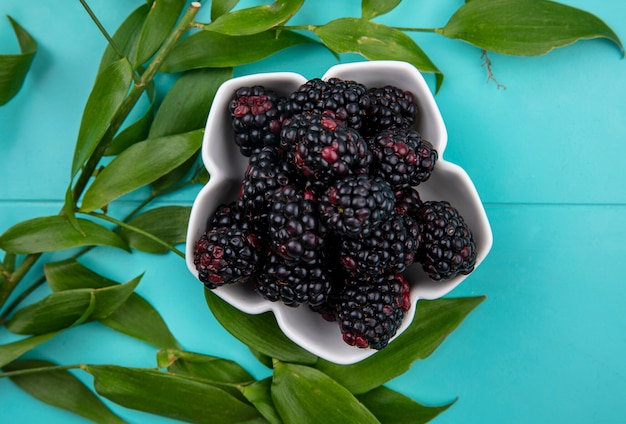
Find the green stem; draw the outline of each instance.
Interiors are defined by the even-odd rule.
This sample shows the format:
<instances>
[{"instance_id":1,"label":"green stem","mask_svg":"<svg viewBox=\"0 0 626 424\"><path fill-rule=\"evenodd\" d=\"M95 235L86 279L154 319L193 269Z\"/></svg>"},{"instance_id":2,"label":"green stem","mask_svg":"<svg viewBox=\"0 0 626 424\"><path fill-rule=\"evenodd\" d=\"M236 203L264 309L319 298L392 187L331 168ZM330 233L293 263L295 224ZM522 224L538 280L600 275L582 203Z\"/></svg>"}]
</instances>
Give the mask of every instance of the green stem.
<instances>
[{"instance_id":1,"label":"green stem","mask_svg":"<svg viewBox=\"0 0 626 424\"><path fill-rule=\"evenodd\" d=\"M126 58L130 60L122 51L117 44L109 34L104 27L93 11L89 6L85 0L79 0L83 7L86 11L94 23L106 39L110 46L116 53L120 58ZM139 82L139 77L133 71L133 79L137 82Z\"/></svg>"},{"instance_id":2,"label":"green stem","mask_svg":"<svg viewBox=\"0 0 626 424\"><path fill-rule=\"evenodd\" d=\"M33 292L42 284L46 281L45 276L42 276L38 279L25 290L7 306L0 316L0 322L4 321L15 308L26 298Z\"/></svg>"},{"instance_id":3,"label":"green stem","mask_svg":"<svg viewBox=\"0 0 626 424\"><path fill-rule=\"evenodd\" d=\"M89 215L100 218L107 221L115 224L130 231L134 232L152 240L161 245L165 247L169 250L175 253L179 256L184 259L186 255L172 245L149 233L139 228L130 225L124 222L111 217L105 214L94 212L90 212Z\"/></svg>"},{"instance_id":4,"label":"green stem","mask_svg":"<svg viewBox=\"0 0 626 424\"><path fill-rule=\"evenodd\" d=\"M33 374L65 370L82 368L84 366L81 364L76 364L72 365L66 365L54 366L31 368L5 372L0 374L0 378L9 378L26 375Z\"/></svg>"},{"instance_id":5,"label":"green stem","mask_svg":"<svg viewBox=\"0 0 626 424\"><path fill-rule=\"evenodd\" d=\"M191 28L194 18L201 6L199 2L193 1L172 32L157 52L153 60L141 77L140 81L134 84L125 100L112 120L108 129L82 170L72 191L75 200L79 199L87 185L106 150L107 145L113 138L139 99L142 93L158 71L165 58L174 47L176 43L187 30ZM2 307L12 292L30 268L34 265L41 255L41 253L28 255L9 278L5 276L5 280L0 286L0 307ZM176 249L172 249L178 254L184 258L184 254ZM88 14L91 10L87 6ZM98 25L97 19L95 19L96 25ZM100 28L105 34L104 28ZM83 0L80 1L86 6Z\"/></svg>"},{"instance_id":6,"label":"green stem","mask_svg":"<svg viewBox=\"0 0 626 424\"><path fill-rule=\"evenodd\" d=\"M410 32L422 32L435 33L439 33L441 30L441 28L420 28L400 27L391 27L393 28L401 31Z\"/></svg>"}]
</instances>

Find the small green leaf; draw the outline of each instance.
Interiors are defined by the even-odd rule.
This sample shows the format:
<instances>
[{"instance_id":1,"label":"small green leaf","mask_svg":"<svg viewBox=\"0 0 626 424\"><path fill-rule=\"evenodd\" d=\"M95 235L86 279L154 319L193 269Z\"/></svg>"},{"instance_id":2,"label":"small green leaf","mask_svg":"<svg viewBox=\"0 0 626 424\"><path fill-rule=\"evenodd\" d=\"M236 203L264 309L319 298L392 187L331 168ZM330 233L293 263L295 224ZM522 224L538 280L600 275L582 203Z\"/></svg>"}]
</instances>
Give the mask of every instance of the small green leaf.
<instances>
[{"instance_id":1,"label":"small green leaf","mask_svg":"<svg viewBox=\"0 0 626 424\"><path fill-rule=\"evenodd\" d=\"M204 128L210 108L216 93L221 84L233 76L233 68L212 68L193 70L183 73L166 94L156 114L149 133L149 138L153 138L182 133Z\"/></svg>"},{"instance_id":2,"label":"small green leaf","mask_svg":"<svg viewBox=\"0 0 626 424\"><path fill-rule=\"evenodd\" d=\"M362 0L362 17L365 19L371 19L389 12L395 8L402 0Z\"/></svg>"},{"instance_id":3,"label":"small green leaf","mask_svg":"<svg viewBox=\"0 0 626 424\"><path fill-rule=\"evenodd\" d=\"M124 303L114 312L105 319L99 320L103 324L122 333L138 339L157 347L166 348L178 348L179 344L171 333L167 325L157 310L137 293L132 293ZM72 258L61 262L47 263L43 266L47 281L53 291L59 291L86 288L104 288L120 284L100 275L85 267Z\"/></svg>"},{"instance_id":4,"label":"small green leaf","mask_svg":"<svg viewBox=\"0 0 626 424\"><path fill-rule=\"evenodd\" d=\"M254 62L265 58L280 51L292 46L309 43L316 43L313 39L292 31L285 30L278 33L273 30L257 34L244 36L231 36L210 31L201 31L190 36L180 42L165 60L161 68L162 71L172 73L201 68L217 68L232 67Z\"/></svg>"},{"instance_id":5,"label":"small green leaf","mask_svg":"<svg viewBox=\"0 0 626 424\"><path fill-rule=\"evenodd\" d=\"M27 374L11 377L11 380L23 390L38 400L59 408L64 409L98 423L107 424L120 424L126 422L110 410L93 392L71 373L65 370L52 369L47 371L34 374ZM5 372L38 368L55 367L56 364L41 360L24 360L2 367Z\"/></svg>"},{"instance_id":6,"label":"small green leaf","mask_svg":"<svg viewBox=\"0 0 626 424\"><path fill-rule=\"evenodd\" d=\"M422 72L435 73L437 91L443 82L443 75L424 52L410 37L400 30L364 19L352 18L340 18L315 28L314 32L328 48L338 53L357 53L370 60L402 60L410 63Z\"/></svg>"},{"instance_id":7,"label":"small green leaf","mask_svg":"<svg viewBox=\"0 0 626 424\"><path fill-rule=\"evenodd\" d=\"M21 52L20 54L12 54L0 55L0 106L5 104L10 100L18 93L22 86L38 48L37 43L31 35L12 18L8 16L10 22L17 37Z\"/></svg>"},{"instance_id":8,"label":"small green leaf","mask_svg":"<svg viewBox=\"0 0 626 424\"><path fill-rule=\"evenodd\" d=\"M51 333L34 336L13 342L0 345L0 367L3 367L21 356L32 349L44 343L60 333L58 332Z\"/></svg>"},{"instance_id":9,"label":"small green leaf","mask_svg":"<svg viewBox=\"0 0 626 424\"><path fill-rule=\"evenodd\" d=\"M171 30L174 26L186 2L179 0L158 0L153 3L141 30L138 45L136 67L147 61L158 49L167 37Z\"/></svg>"},{"instance_id":10,"label":"small green leaf","mask_svg":"<svg viewBox=\"0 0 626 424\"><path fill-rule=\"evenodd\" d=\"M429 422L441 413L448 409L454 402L441 406L433 407L423 405L391 389L382 386L356 397L361 402L373 413L382 424L421 424Z\"/></svg>"},{"instance_id":11,"label":"small green leaf","mask_svg":"<svg viewBox=\"0 0 626 424\"><path fill-rule=\"evenodd\" d=\"M149 130L154 118L156 94L156 90L153 82L150 82L145 91L148 98L149 104L144 114L133 123L119 132L107 146L105 152L105 156L112 156L117 155L132 145L148 138Z\"/></svg>"},{"instance_id":12,"label":"small green leaf","mask_svg":"<svg viewBox=\"0 0 626 424\"><path fill-rule=\"evenodd\" d=\"M255 408L235 398L226 392L203 381L180 375L162 373L154 370L130 368L108 365L87 365L83 369L94 376L94 386L98 394L120 405L125 407L187 422L216 424L251 423L263 422L262 418Z\"/></svg>"},{"instance_id":13,"label":"small green leaf","mask_svg":"<svg viewBox=\"0 0 626 424\"><path fill-rule=\"evenodd\" d=\"M136 8L122 23L112 37L113 40L135 69L138 42L144 22L151 8L147 3ZM98 74L100 73L113 62L121 59L115 50L109 45L107 45L99 66Z\"/></svg>"},{"instance_id":14,"label":"small green leaf","mask_svg":"<svg viewBox=\"0 0 626 424\"><path fill-rule=\"evenodd\" d=\"M569 45L583 39L604 38L614 42L624 57L624 49L620 40L613 30L597 17L585 11L567 5L545 0L474 0L462 5L439 32L446 37L463 40L483 49L504 54L524 56L542 55L557 47Z\"/></svg>"},{"instance_id":15,"label":"small green leaf","mask_svg":"<svg viewBox=\"0 0 626 424\"><path fill-rule=\"evenodd\" d=\"M175 349L159 350L158 357L159 367L167 367L170 372L209 381L215 382L235 384L248 384L255 381L254 377L249 374L246 370L237 363L233 361L197 353L183 351Z\"/></svg>"},{"instance_id":16,"label":"small green leaf","mask_svg":"<svg viewBox=\"0 0 626 424\"><path fill-rule=\"evenodd\" d=\"M67 217L63 216L51 216L31 219L17 224L10 228L0 236L0 248L8 252L25 254L55 251L82 246L98 245L115 247L128 250L127 246L123 240L110 230L89 220L78 218L77 221L83 231L84 235L76 230Z\"/></svg>"},{"instance_id":17,"label":"small green leaf","mask_svg":"<svg viewBox=\"0 0 626 424\"><path fill-rule=\"evenodd\" d=\"M209 307L215 317L225 329L242 342L259 352L282 361L306 364L315 364L319 358L289 340L279 328L274 316L271 312L254 315L244 313L229 304L207 289L205 295Z\"/></svg>"},{"instance_id":18,"label":"small green leaf","mask_svg":"<svg viewBox=\"0 0 626 424\"><path fill-rule=\"evenodd\" d=\"M18 334L29 334L38 335L68 328L83 321L88 321L104 319L109 316L127 300L141 279L141 275L127 283L100 289L76 289L52 293L39 301L19 309L5 325L8 330ZM85 311L91 311L86 317Z\"/></svg>"},{"instance_id":19,"label":"small green leaf","mask_svg":"<svg viewBox=\"0 0 626 424\"><path fill-rule=\"evenodd\" d=\"M202 140L203 130L198 130L191 132L153 139L149 139L135 144L125 150L103 169L88 188L84 196L81 207L81 211L88 212L104 207L113 200L123 195L148 184L180 165L199 150Z\"/></svg>"},{"instance_id":20,"label":"small green leaf","mask_svg":"<svg viewBox=\"0 0 626 424\"><path fill-rule=\"evenodd\" d=\"M243 368L235 362L220 358L189 352L172 349L158 351L157 360L160 366L167 362L168 372L175 374L191 377L202 380L223 390L242 401L247 402L240 389L241 385L250 384L256 380Z\"/></svg>"},{"instance_id":21,"label":"small green leaf","mask_svg":"<svg viewBox=\"0 0 626 424\"><path fill-rule=\"evenodd\" d=\"M187 71L176 81L163 100L158 110L149 134L150 138L165 136L204 128L209 110L218 88L223 82L232 77L233 68L207 68ZM153 184L153 188L158 191L180 182L197 162L197 157L194 155L183 164L164 176L156 180Z\"/></svg>"},{"instance_id":22,"label":"small green leaf","mask_svg":"<svg viewBox=\"0 0 626 424\"><path fill-rule=\"evenodd\" d=\"M417 306L416 313L411 325L407 329L385 348L363 361L350 365L339 365L320 359L316 367L321 370L342 384L353 393L360 394L367 392L406 372L414 361L428 357L477 305L483 301L485 297L469 297L467 298L444 298L430 301L426 300L420 300Z\"/></svg>"},{"instance_id":23,"label":"small green leaf","mask_svg":"<svg viewBox=\"0 0 626 424\"><path fill-rule=\"evenodd\" d=\"M130 87L132 79L132 68L127 59L120 59L106 67L97 77L84 109L72 163L72 177L75 176L94 151L105 133L118 109L123 102Z\"/></svg>"},{"instance_id":24,"label":"small green leaf","mask_svg":"<svg viewBox=\"0 0 626 424\"><path fill-rule=\"evenodd\" d=\"M211 20L213 21L224 14L227 13L235 7L240 0L211 0Z\"/></svg>"},{"instance_id":25,"label":"small green leaf","mask_svg":"<svg viewBox=\"0 0 626 424\"><path fill-rule=\"evenodd\" d=\"M317 369L301 365L284 363L276 361L274 368L274 375L271 390L273 402L283 421L287 424L315 424L319 423L334 424L357 423L361 424L372 423L379 423L375 416L369 411L345 388L325 374Z\"/></svg>"},{"instance_id":26,"label":"small green leaf","mask_svg":"<svg viewBox=\"0 0 626 424\"><path fill-rule=\"evenodd\" d=\"M281 424L283 423L278 412L275 407L272 400L271 393L272 377L267 378L245 386L243 386L242 391L244 395L256 408L267 421L271 424Z\"/></svg>"},{"instance_id":27,"label":"small green leaf","mask_svg":"<svg viewBox=\"0 0 626 424\"><path fill-rule=\"evenodd\" d=\"M293 16L300 8L305 0L276 0L272 4L256 6L243 9L222 15L204 28L207 30L229 35L247 35L256 34L270 29L285 22Z\"/></svg>"},{"instance_id":28,"label":"small green leaf","mask_svg":"<svg viewBox=\"0 0 626 424\"><path fill-rule=\"evenodd\" d=\"M169 244L173 245L185 242L190 212L191 208L184 206L166 206L149 210L133 218L128 224L132 226L154 235ZM126 241L131 248L150 253L167 253L169 250L162 245L138 233L129 230L125 228L119 233L120 237Z\"/></svg>"}]
</instances>

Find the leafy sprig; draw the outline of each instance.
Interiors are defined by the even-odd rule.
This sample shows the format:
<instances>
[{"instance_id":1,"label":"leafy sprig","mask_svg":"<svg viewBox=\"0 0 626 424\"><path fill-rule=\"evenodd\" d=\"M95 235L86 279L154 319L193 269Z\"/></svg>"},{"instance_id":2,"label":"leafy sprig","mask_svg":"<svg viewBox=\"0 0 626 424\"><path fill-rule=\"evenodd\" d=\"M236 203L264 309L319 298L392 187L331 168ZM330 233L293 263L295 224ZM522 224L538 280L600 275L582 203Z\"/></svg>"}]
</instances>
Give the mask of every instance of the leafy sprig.
<instances>
[{"instance_id":1,"label":"leafy sprig","mask_svg":"<svg viewBox=\"0 0 626 424\"><path fill-rule=\"evenodd\" d=\"M109 42L103 56L82 116L63 207L58 215L37 218L18 223L0 234L0 248L5 252L0 268L0 325L24 338L0 345L0 378L9 378L33 397L98 422L125 422L108 408L102 398L130 408L191 422L347 422L420 423L429 421L451 405L425 406L383 385L408 369L414 361L427 358L484 298L450 298L420 302L410 327L384 350L358 364L343 366L324 361L291 342L279 329L272 314L246 315L206 290L206 302L217 320L234 336L247 345L260 362L272 369L272 376L258 381L239 365L226 359L184 351L157 310L134 291L142 275L121 284L93 271L78 261L85 253L99 246L161 254L170 252L184 256L176 246L184 242L190 207L175 205L151 207L154 201L191 186L206 183L209 176L197 161L206 114L221 83L233 75L233 67L264 59L279 51L305 44L320 44L337 56L354 52L366 58L407 60L423 72L434 74L436 91L440 88L445 76L409 34L425 32L470 43L482 51L525 56L539 55L584 39L605 38L625 54L620 38L599 18L582 10L547 0L467 0L442 28L390 27L374 20L394 10L402 0L362 1L361 16L340 18L324 23L289 25L305 0L276 0L272 4L236 9L237 0L212 0L210 23L195 21L201 3L176 0L151 0L131 12L115 33L110 36L84 0L80 1ZM93 320L158 348L154 365L143 368L88 364L61 365L37 359L24 359L25 354L61 333ZM38 49L35 39L9 16L20 47L19 55L0 55L0 106L11 100L21 88ZM113 212L120 196L141 190L142 201L125 217ZM22 287L28 271L54 251L69 252L64 260L44 263L43 274L33 277L29 286ZM176 77L162 101L157 101L155 76L164 72ZM30 293L45 282L51 292L41 300L22 306ZM81 371L93 375L95 393L73 374ZM132 110L141 115L133 122L127 122ZM140 98L147 99L147 106L138 111ZM16 290L12 304L6 302Z\"/></svg>"}]
</instances>

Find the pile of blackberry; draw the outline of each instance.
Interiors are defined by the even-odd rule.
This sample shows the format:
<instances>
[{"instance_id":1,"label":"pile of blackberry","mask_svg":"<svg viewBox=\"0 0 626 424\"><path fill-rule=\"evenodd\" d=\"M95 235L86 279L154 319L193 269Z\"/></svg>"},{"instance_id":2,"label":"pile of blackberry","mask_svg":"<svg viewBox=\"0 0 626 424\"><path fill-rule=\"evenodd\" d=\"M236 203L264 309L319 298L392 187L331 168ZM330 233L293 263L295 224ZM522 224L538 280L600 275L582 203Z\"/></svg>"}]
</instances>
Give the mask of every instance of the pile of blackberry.
<instances>
[{"instance_id":1,"label":"pile of blackberry","mask_svg":"<svg viewBox=\"0 0 626 424\"><path fill-rule=\"evenodd\" d=\"M201 281L211 290L229 284L245 284L269 301L307 307L328 321L336 321L346 343L360 348L383 349L396 333L410 307L410 287L403 273L411 265L419 263L432 280L439 281L470 273L476 263L476 250L471 231L458 211L447 201L422 201L418 190L420 184L429 179L438 159L438 151L413 128L419 109L411 93L395 86L367 87L357 82L332 79L312 79L284 97L262 86L242 87L235 92L229 107L235 144L249 160L237 200L219 206L207 226L206 232L195 245L194 260Z\"/></svg>"}]
</instances>

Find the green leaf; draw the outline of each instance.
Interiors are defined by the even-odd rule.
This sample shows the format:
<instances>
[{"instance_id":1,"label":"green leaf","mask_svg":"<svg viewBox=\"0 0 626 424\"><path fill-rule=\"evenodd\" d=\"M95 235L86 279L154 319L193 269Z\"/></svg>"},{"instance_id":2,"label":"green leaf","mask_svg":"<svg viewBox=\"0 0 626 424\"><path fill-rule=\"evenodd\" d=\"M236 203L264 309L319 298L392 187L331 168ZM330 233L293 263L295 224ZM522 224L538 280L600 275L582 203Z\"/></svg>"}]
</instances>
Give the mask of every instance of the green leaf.
<instances>
[{"instance_id":1,"label":"green leaf","mask_svg":"<svg viewBox=\"0 0 626 424\"><path fill-rule=\"evenodd\" d=\"M158 137L190 131L205 127L207 116L217 90L222 83L232 77L233 68L210 68L187 71L178 79L166 95L158 110L149 134L150 138ZM193 156L183 164L164 176L156 180L153 184L155 190L162 190L180 182L197 162L197 157Z\"/></svg>"},{"instance_id":2,"label":"green leaf","mask_svg":"<svg viewBox=\"0 0 626 424\"><path fill-rule=\"evenodd\" d=\"M278 412L275 407L272 400L271 393L272 377L267 378L242 387L242 391L244 395L256 408L267 421L271 424L281 424L283 423Z\"/></svg>"},{"instance_id":3,"label":"green leaf","mask_svg":"<svg viewBox=\"0 0 626 424\"><path fill-rule=\"evenodd\" d=\"M615 44L624 57L624 48L618 36L599 18L585 11L567 5L545 0L473 0L462 6L438 32L446 37L463 40L482 49L505 54L524 56L542 55L557 47L569 45L583 39L606 38Z\"/></svg>"},{"instance_id":4,"label":"green leaf","mask_svg":"<svg viewBox=\"0 0 626 424\"><path fill-rule=\"evenodd\" d=\"M88 188L84 196L81 207L81 211L88 212L104 207L113 200L123 195L148 184L180 165L199 150L202 140L203 130L199 130L191 132L147 140L134 144L125 150L103 169Z\"/></svg>"},{"instance_id":5,"label":"green leaf","mask_svg":"<svg viewBox=\"0 0 626 424\"><path fill-rule=\"evenodd\" d=\"M179 375L163 373L153 370L131 368L109 365L87 365L83 369L94 376L94 386L98 394L116 403L125 407L187 422L218 424L251 423L264 422L255 408L237 399L220 389L202 381Z\"/></svg>"},{"instance_id":6,"label":"green leaf","mask_svg":"<svg viewBox=\"0 0 626 424\"><path fill-rule=\"evenodd\" d=\"M395 8L402 0L362 0L362 17L365 19L371 19L377 16L387 13Z\"/></svg>"},{"instance_id":7,"label":"green leaf","mask_svg":"<svg viewBox=\"0 0 626 424\"><path fill-rule=\"evenodd\" d=\"M51 333L34 336L13 342L0 345L0 367L3 367L21 356L32 349L44 343L60 333L58 332Z\"/></svg>"},{"instance_id":8,"label":"green leaf","mask_svg":"<svg viewBox=\"0 0 626 424\"><path fill-rule=\"evenodd\" d=\"M17 37L21 52L20 54L12 54L0 55L0 106L4 105L18 93L22 86L38 48L37 43L28 32L9 16L7 16Z\"/></svg>"},{"instance_id":9,"label":"green leaf","mask_svg":"<svg viewBox=\"0 0 626 424\"><path fill-rule=\"evenodd\" d=\"M433 407L423 405L391 389L381 386L364 394L356 396L359 401L363 403L365 407L373 413L382 424L421 424L429 422L441 413L449 408L454 402L441 406Z\"/></svg>"},{"instance_id":10,"label":"green leaf","mask_svg":"<svg viewBox=\"0 0 626 424\"><path fill-rule=\"evenodd\" d=\"M367 392L406 372L414 361L427 358L477 305L483 301L485 297L469 297L467 298L445 298L434 300L419 300L415 316L411 324L407 329L385 348L363 361L350 365L339 365L320 359L316 367L342 384L353 393L360 394Z\"/></svg>"},{"instance_id":11,"label":"green leaf","mask_svg":"<svg viewBox=\"0 0 626 424\"><path fill-rule=\"evenodd\" d=\"M217 68L215 69L202 69L194 70L183 73L166 94L157 112L149 133L150 138L166 136L204 128L210 108L216 93L221 84L233 76L233 68Z\"/></svg>"},{"instance_id":12,"label":"green leaf","mask_svg":"<svg viewBox=\"0 0 626 424\"><path fill-rule=\"evenodd\" d=\"M217 18L233 9L237 4L240 0L211 0L211 20L213 21L217 19Z\"/></svg>"},{"instance_id":13,"label":"green leaf","mask_svg":"<svg viewBox=\"0 0 626 424\"><path fill-rule=\"evenodd\" d=\"M213 314L223 327L235 337L258 352L283 361L305 364L315 364L318 358L309 352L294 343L284 335L276 322L274 315L270 312L254 315L244 313L229 304L207 289L205 295L207 303Z\"/></svg>"},{"instance_id":14,"label":"green leaf","mask_svg":"<svg viewBox=\"0 0 626 424\"><path fill-rule=\"evenodd\" d=\"M132 145L138 142L149 138L149 131L153 121L155 108L156 90L153 82L150 82L146 89L149 105L143 115L133 123L118 133L107 146L105 152L105 156L110 156L117 155Z\"/></svg>"},{"instance_id":15,"label":"green leaf","mask_svg":"<svg viewBox=\"0 0 626 424\"><path fill-rule=\"evenodd\" d=\"M348 390L322 372L314 368L295 364L284 363L277 361L274 367L274 375L271 390L273 402L283 421L287 424L293 423L297 424L316 423L334 424L357 423L362 424L379 422L374 415L363 406Z\"/></svg>"},{"instance_id":16,"label":"green leaf","mask_svg":"<svg viewBox=\"0 0 626 424\"><path fill-rule=\"evenodd\" d=\"M98 289L75 289L52 293L41 300L19 309L5 325L8 330L18 334L29 334L38 335L61 330L82 322L103 319L109 316L127 300L141 279L140 276L124 284ZM85 311L91 311L86 316Z\"/></svg>"},{"instance_id":17,"label":"green leaf","mask_svg":"<svg viewBox=\"0 0 626 424\"><path fill-rule=\"evenodd\" d=\"M119 107L123 102L130 87L132 79L132 68L127 59L120 59L106 67L97 77L93 88L86 103L81 122L72 163L72 177L75 176L94 151L108 128Z\"/></svg>"},{"instance_id":18,"label":"green leaf","mask_svg":"<svg viewBox=\"0 0 626 424\"><path fill-rule=\"evenodd\" d=\"M166 367L171 372L209 381L236 384L247 384L253 382L254 378L242 367L237 363L233 361L197 353L178 350L179 349L166 349L158 352L157 361L160 367Z\"/></svg>"},{"instance_id":19,"label":"green leaf","mask_svg":"<svg viewBox=\"0 0 626 424\"><path fill-rule=\"evenodd\" d=\"M59 408L64 409L98 423L107 424L120 424L126 422L110 410L93 392L71 373L65 370L52 369L47 371L34 374L27 374L10 377L13 382L30 395L43 402ZM56 364L41 360L25 360L16 362L2 368L6 372L38 368L55 367Z\"/></svg>"},{"instance_id":20,"label":"green leaf","mask_svg":"<svg viewBox=\"0 0 626 424\"><path fill-rule=\"evenodd\" d=\"M113 40L135 69L138 43L142 27L151 8L148 4L144 4L135 9L123 22L118 28L112 37ZM98 74L100 73L108 66L112 63L120 59L116 51L109 45L107 45L99 66Z\"/></svg>"},{"instance_id":21,"label":"green leaf","mask_svg":"<svg viewBox=\"0 0 626 424\"><path fill-rule=\"evenodd\" d=\"M153 3L141 30L138 45L136 67L147 61L158 49L165 40L176 22L186 2L179 0L159 0Z\"/></svg>"},{"instance_id":22,"label":"green leaf","mask_svg":"<svg viewBox=\"0 0 626 424\"><path fill-rule=\"evenodd\" d=\"M132 226L154 235L169 244L173 245L185 242L190 212L192 208L184 206L167 206L149 210L133 218L128 224ZM131 248L150 253L167 253L169 250L162 245L138 233L125 228L119 233L120 237L126 241Z\"/></svg>"},{"instance_id":23,"label":"green leaf","mask_svg":"<svg viewBox=\"0 0 626 424\"><path fill-rule=\"evenodd\" d=\"M340 18L315 28L314 32L328 48L338 53L357 53L370 60L402 60L410 63L422 72L435 73L436 81L436 91L440 88L444 76L419 46L407 35L401 31L382 24L375 23L365 19L351 18Z\"/></svg>"},{"instance_id":24,"label":"green leaf","mask_svg":"<svg viewBox=\"0 0 626 424\"><path fill-rule=\"evenodd\" d=\"M198 32L184 39L174 48L161 67L161 71L172 73L201 68L220 68L237 66L258 61L289 47L307 43L316 43L313 39L292 31L285 30L278 33L273 30L257 34L242 36L231 36L210 31L204 31Z\"/></svg>"},{"instance_id":25,"label":"green leaf","mask_svg":"<svg viewBox=\"0 0 626 424\"><path fill-rule=\"evenodd\" d=\"M80 218L76 219L85 235L79 233L66 216L51 216L36 218L21 222L8 229L5 233L0 236L0 248L8 252L25 254L55 251L82 246L98 245L115 247L128 250L127 246L123 240L110 230L91 221Z\"/></svg>"},{"instance_id":26,"label":"green leaf","mask_svg":"<svg viewBox=\"0 0 626 424\"><path fill-rule=\"evenodd\" d=\"M270 4L251 7L235 11L221 16L205 27L206 30L217 32L229 35L247 35L256 34L270 29L285 22L293 16L300 8L305 0L277 0Z\"/></svg>"},{"instance_id":27,"label":"green leaf","mask_svg":"<svg viewBox=\"0 0 626 424\"><path fill-rule=\"evenodd\" d=\"M179 344L171 333L165 322L157 310L141 296L133 292L124 303L114 312L106 318L100 320L101 323L117 331L143 341L157 347L166 348L178 348ZM94 272L73 259L69 259L61 262L47 263L43 267L46 279L53 291L59 291L86 288L104 288L120 284Z\"/></svg>"},{"instance_id":28,"label":"green leaf","mask_svg":"<svg viewBox=\"0 0 626 424\"><path fill-rule=\"evenodd\" d=\"M160 367L166 367L170 373L192 377L206 382L220 388L235 397L245 402L247 401L241 392L240 387L247 384L254 382L255 380L247 371L234 361L196 353L182 351L175 349L160 350L157 354L157 362Z\"/></svg>"}]
</instances>

